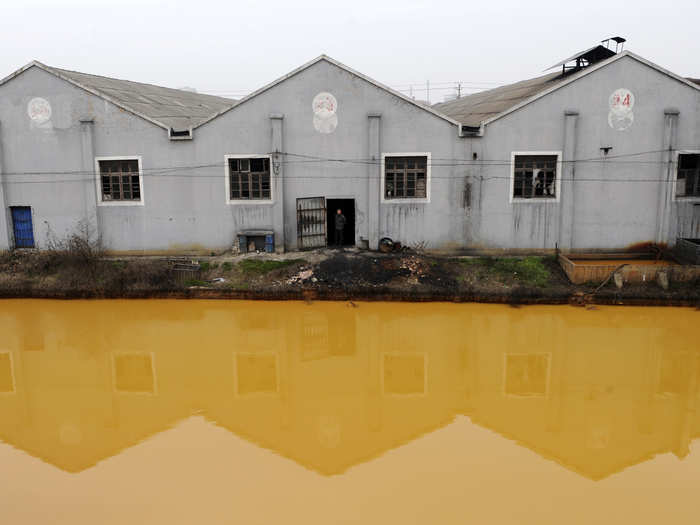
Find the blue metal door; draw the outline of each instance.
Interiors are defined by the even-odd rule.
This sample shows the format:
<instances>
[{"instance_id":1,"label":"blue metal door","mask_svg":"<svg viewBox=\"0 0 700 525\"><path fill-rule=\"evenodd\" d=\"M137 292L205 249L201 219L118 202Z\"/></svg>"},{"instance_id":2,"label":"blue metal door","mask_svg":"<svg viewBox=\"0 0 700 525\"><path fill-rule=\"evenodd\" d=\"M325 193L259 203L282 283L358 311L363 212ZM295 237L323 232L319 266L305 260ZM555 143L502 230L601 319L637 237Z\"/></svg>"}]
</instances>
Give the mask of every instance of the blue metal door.
<instances>
[{"instance_id":1,"label":"blue metal door","mask_svg":"<svg viewBox=\"0 0 700 525\"><path fill-rule=\"evenodd\" d=\"M11 207L13 226L14 232L15 248L34 248L34 242L31 207L25 206L20 207Z\"/></svg>"}]
</instances>

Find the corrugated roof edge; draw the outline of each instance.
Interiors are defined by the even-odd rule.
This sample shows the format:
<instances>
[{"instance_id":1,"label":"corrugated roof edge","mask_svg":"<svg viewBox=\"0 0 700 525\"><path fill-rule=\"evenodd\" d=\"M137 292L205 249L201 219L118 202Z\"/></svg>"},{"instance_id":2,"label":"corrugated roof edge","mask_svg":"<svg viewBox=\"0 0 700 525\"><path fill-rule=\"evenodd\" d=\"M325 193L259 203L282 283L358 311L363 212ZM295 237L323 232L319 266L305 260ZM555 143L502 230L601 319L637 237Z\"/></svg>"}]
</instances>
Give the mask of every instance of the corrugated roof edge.
<instances>
[{"instance_id":1,"label":"corrugated roof edge","mask_svg":"<svg viewBox=\"0 0 700 525\"><path fill-rule=\"evenodd\" d=\"M429 107L423 105L403 94L339 62L324 54L306 63L283 76L262 87L236 102L234 105L215 114L192 128L195 129L208 123L222 115L268 90L303 71L321 61L325 61L379 88L429 113L458 127L458 131L461 127L461 123Z\"/></svg>"},{"instance_id":2,"label":"corrugated roof edge","mask_svg":"<svg viewBox=\"0 0 700 525\"><path fill-rule=\"evenodd\" d=\"M550 88L538 93L503 112L482 122L481 126L483 127L545 96L572 83L581 78L619 60L624 57L629 57L638 61L696 90L700 90L700 85L693 82L629 51L624 51L616 55L574 74L568 79L558 83Z\"/></svg>"},{"instance_id":3,"label":"corrugated roof edge","mask_svg":"<svg viewBox=\"0 0 700 525\"><path fill-rule=\"evenodd\" d=\"M118 107L135 115L153 124L166 130L170 136L171 127L165 123L146 115L141 112L130 107L102 92L85 85L63 74L58 69L44 64L34 59L33 61L0 80L0 86L23 73L32 67L36 67L65 81L113 104ZM132 81L127 81L139 84L151 85L157 87L164 87ZM95 77L101 75L91 75ZM102 77L106 79L112 77Z\"/></svg>"}]
</instances>

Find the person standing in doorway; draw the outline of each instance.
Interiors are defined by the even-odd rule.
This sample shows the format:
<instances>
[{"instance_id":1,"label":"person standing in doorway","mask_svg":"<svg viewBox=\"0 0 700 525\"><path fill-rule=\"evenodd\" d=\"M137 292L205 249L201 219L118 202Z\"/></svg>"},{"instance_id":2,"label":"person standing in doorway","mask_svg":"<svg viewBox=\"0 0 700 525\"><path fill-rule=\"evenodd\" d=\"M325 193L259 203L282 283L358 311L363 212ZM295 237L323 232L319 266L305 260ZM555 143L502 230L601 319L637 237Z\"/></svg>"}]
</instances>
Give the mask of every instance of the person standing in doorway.
<instances>
[{"instance_id":1,"label":"person standing in doorway","mask_svg":"<svg viewBox=\"0 0 700 525\"><path fill-rule=\"evenodd\" d=\"M343 214L341 209L338 209L334 218L335 230L335 245L342 248L344 240L344 230L347 220Z\"/></svg>"}]
</instances>

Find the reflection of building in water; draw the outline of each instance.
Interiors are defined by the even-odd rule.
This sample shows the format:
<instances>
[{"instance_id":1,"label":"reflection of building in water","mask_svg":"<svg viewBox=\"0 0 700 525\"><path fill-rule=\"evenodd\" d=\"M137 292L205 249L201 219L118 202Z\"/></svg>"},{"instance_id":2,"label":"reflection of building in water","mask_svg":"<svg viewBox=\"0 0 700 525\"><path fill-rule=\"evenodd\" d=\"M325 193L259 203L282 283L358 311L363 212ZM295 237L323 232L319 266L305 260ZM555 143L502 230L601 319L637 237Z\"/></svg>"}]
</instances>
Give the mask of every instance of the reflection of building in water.
<instances>
[{"instance_id":1,"label":"reflection of building in water","mask_svg":"<svg viewBox=\"0 0 700 525\"><path fill-rule=\"evenodd\" d=\"M121 393L132 393L155 394L157 390L155 361L153 353L116 352L112 356L113 386L115 391Z\"/></svg>"},{"instance_id":2,"label":"reflection of building in water","mask_svg":"<svg viewBox=\"0 0 700 525\"><path fill-rule=\"evenodd\" d=\"M326 475L337 473L444 426L460 414L590 478L598 479L664 451L686 456L691 440L700 435L699 396L700 361L697 350L682 346L686 321L669 316L656 323L638 310L587 312L568 308L520 309L466 305L400 305L364 304L356 308L337 303L308 306L298 303L151 302L67 303L40 315L44 346L40 353L26 350L20 333L8 338L0 349L0 439L63 469L78 472L196 413L240 436ZM0 332L13 334L24 312L0 313Z\"/></svg>"},{"instance_id":3,"label":"reflection of building in water","mask_svg":"<svg viewBox=\"0 0 700 525\"><path fill-rule=\"evenodd\" d=\"M514 354L504 353L503 391L506 395L526 397L533 396L547 396L549 385L550 353L528 353Z\"/></svg>"},{"instance_id":4,"label":"reflection of building in water","mask_svg":"<svg viewBox=\"0 0 700 525\"><path fill-rule=\"evenodd\" d=\"M15 388L14 371L12 354L9 352L0 352L0 394L11 393L15 393Z\"/></svg>"}]
</instances>

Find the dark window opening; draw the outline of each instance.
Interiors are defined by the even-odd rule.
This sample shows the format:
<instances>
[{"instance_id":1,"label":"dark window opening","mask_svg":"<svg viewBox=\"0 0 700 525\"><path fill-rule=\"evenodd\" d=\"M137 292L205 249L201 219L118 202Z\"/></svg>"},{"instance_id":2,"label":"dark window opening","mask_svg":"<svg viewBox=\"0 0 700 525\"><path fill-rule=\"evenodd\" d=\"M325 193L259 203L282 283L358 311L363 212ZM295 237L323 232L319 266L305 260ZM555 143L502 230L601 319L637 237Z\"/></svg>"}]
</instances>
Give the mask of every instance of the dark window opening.
<instances>
[{"instance_id":1,"label":"dark window opening","mask_svg":"<svg viewBox=\"0 0 700 525\"><path fill-rule=\"evenodd\" d=\"M426 198L427 194L427 157L423 156L419 157L385 157L385 184L384 195L385 199L422 198Z\"/></svg>"},{"instance_id":2,"label":"dark window opening","mask_svg":"<svg viewBox=\"0 0 700 525\"><path fill-rule=\"evenodd\" d=\"M271 200L271 195L269 158L238 158L229 160L230 200Z\"/></svg>"},{"instance_id":3,"label":"dark window opening","mask_svg":"<svg viewBox=\"0 0 700 525\"><path fill-rule=\"evenodd\" d=\"M547 155L543 156L533 155L516 155L514 161L513 198L527 199L530 198L556 198L557 159L557 155Z\"/></svg>"},{"instance_id":4,"label":"dark window opening","mask_svg":"<svg viewBox=\"0 0 700 525\"><path fill-rule=\"evenodd\" d=\"M336 240L335 217L339 208L346 219L344 227L342 230L342 246L355 246L355 199L327 199L327 221L328 245L334 245Z\"/></svg>"},{"instance_id":5,"label":"dark window opening","mask_svg":"<svg viewBox=\"0 0 700 525\"><path fill-rule=\"evenodd\" d=\"M700 197L700 154L679 154L678 159L678 164L676 186L676 196L687 197L687 196Z\"/></svg>"},{"instance_id":6,"label":"dark window opening","mask_svg":"<svg viewBox=\"0 0 700 525\"><path fill-rule=\"evenodd\" d=\"M102 201L141 201L141 192L139 172L139 163L137 159L129 159L127 160L99 160L99 168L101 180Z\"/></svg>"}]
</instances>

